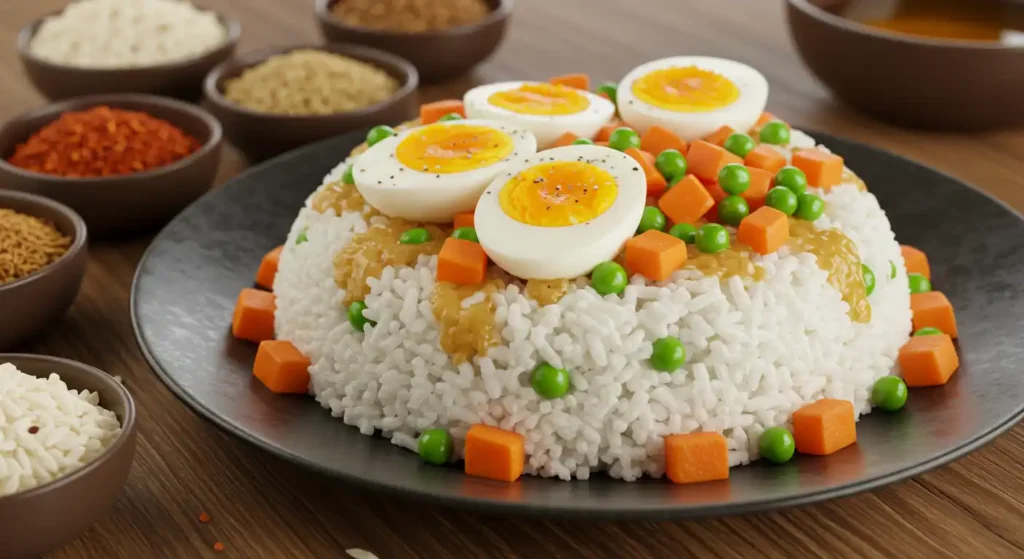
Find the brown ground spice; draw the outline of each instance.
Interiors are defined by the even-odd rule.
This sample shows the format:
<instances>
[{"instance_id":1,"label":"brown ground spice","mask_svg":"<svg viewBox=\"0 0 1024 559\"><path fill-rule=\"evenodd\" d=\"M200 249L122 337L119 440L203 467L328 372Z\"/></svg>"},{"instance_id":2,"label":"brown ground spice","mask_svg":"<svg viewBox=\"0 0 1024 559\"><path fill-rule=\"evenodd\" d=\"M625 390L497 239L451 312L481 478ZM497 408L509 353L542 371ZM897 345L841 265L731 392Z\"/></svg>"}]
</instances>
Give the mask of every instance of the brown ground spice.
<instances>
[{"instance_id":1,"label":"brown ground spice","mask_svg":"<svg viewBox=\"0 0 1024 559\"><path fill-rule=\"evenodd\" d=\"M21 279L53 263L66 253L71 246L72 238L61 233L48 221L32 216L19 213L9 209L0 209L0 285Z\"/></svg>"},{"instance_id":2,"label":"brown ground spice","mask_svg":"<svg viewBox=\"0 0 1024 559\"><path fill-rule=\"evenodd\" d=\"M334 15L345 24L352 26L413 33L418 32L434 31L476 23L485 17L491 10L485 0L341 0L332 7Z\"/></svg>"}]
</instances>

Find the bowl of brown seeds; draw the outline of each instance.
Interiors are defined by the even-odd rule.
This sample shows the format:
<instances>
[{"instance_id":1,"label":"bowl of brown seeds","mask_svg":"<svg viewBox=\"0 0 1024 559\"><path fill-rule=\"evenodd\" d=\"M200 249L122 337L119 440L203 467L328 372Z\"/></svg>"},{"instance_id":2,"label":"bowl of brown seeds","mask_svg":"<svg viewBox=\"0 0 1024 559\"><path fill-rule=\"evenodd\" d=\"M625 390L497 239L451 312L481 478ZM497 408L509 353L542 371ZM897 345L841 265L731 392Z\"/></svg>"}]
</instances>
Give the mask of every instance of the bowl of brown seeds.
<instances>
[{"instance_id":1,"label":"bowl of brown seeds","mask_svg":"<svg viewBox=\"0 0 1024 559\"><path fill-rule=\"evenodd\" d=\"M0 189L0 305L2 320L0 324L0 353L9 350L39 333L66 312L78 294L85 271L87 259L87 228L82 218L67 206L37 195Z\"/></svg>"},{"instance_id":2,"label":"bowl of brown seeds","mask_svg":"<svg viewBox=\"0 0 1024 559\"><path fill-rule=\"evenodd\" d=\"M415 91L419 81L417 70L406 60L379 50L355 45L331 44L320 46L295 46L257 51L226 62L214 69L206 78L204 91L210 111L221 121L226 137L252 161L259 161L312 142L382 123L396 124L411 119L418 109Z\"/></svg>"}]
</instances>

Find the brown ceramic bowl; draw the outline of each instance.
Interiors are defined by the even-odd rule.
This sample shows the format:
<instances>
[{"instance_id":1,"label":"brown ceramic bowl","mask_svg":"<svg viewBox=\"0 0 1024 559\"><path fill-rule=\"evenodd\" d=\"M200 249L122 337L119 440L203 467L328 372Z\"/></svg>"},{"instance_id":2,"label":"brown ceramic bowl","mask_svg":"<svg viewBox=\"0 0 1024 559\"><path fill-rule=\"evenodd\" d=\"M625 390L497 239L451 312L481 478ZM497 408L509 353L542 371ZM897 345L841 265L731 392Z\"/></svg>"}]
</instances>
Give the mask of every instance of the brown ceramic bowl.
<instances>
[{"instance_id":1,"label":"brown ceramic bowl","mask_svg":"<svg viewBox=\"0 0 1024 559\"><path fill-rule=\"evenodd\" d=\"M220 124L214 117L200 107L171 99L139 94L112 94L69 99L27 112L5 123L0 130L0 188L36 193L55 199L75 209L87 223L93 238L106 237L144 231L163 224L210 188L216 177L222 146L222 132ZM6 160L18 145L43 126L57 119L63 112L81 110L100 105L144 112L172 123L204 144L198 151L169 165L134 174L95 178L68 178L23 170L10 164Z\"/></svg>"},{"instance_id":2,"label":"brown ceramic bowl","mask_svg":"<svg viewBox=\"0 0 1024 559\"><path fill-rule=\"evenodd\" d=\"M332 8L339 0L316 0L315 11L322 35L329 42L354 43L374 47L394 54L412 62L425 82L433 82L465 74L492 54L502 42L509 18L513 10L514 0L486 0L492 11L482 20L474 24L432 32L410 33L349 26L333 15Z\"/></svg>"},{"instance_id":3,"label":"brown ceramic bowl","mask_svg":"<svg viewBox=\"0 0 1024 559\"><path fill-rule=\"evenodd\" d=\"M787 0L788 20L793 39L806 65L839 99L864 112L893 123L916 128L956 131L971 131L1024 126L1024 46L1013 47L977 41L936 40L881 31L840 16L849 2L841 0Z\"/></svg>"},{"instance_id":4,"label":"brown ceramic bowl","mask_svg":"<svg viewBox=\"0 0 1024 559\"><path fill-rule=\"evenodd\" d=\"M414 118L418 108L415 91L420 81L416 69L406 60L375 49L354 45L331 44L327 45L300 45L256 51L225 62L213 70L205 80L204 91L209 109L222 123L228 140L252 161L260 161L304 145L355 130L382 124L391 125ZM223 93L227 81L240 75L248 68L263 62L272 56L302 49L315 49L343 55L375 65L397 78L401 86L395 94L383 102L360 110L324 115L293 116L258 112L238 105L228 100Z\"/></svg>"},{"instance_id":5,"label":"brown ceramic bowl","mask_svg":"<svg viewBox=\"0 0 1024 559\"><path fill-rule=\"evenodd\" d=\"M90 463L64 477L27 491L0 497L0 537L3 558L8 559L35 557L58 548L74 539L103 517L123 489L135 454L137 427L135 404L128 391L112 377L99 370L84 364L54 357L20 354L0 354L0 363L12 363L23 373L43 378L55 372L72 389L99 392L101 406L114 412L121 424L122 431L106 452Z\"/></svg>"},{"instance_id":6,"label":"brown ceramic bowl","mask_svg":"<svg viewBox=\"0 0 1024 559\"><path fill-rule=\"evenodd\" d=\"M141 93L170 96L190 100L198 100L201 96L203 79L211 69L234 53L241 31L238 21L218 13L218 18L229 34L227 40L223 45L196 58L160 65L133 68L113 69L92 69L59 64L39 58L30 52L28 44L45 18L41 18L24 27L17 37L17 47L23 67L33 84L43 95L52 100L58 100L87 95L118 93Z\"/></svg>"},{"instance_id":7,"label":"brown ceramic bowl","mask_svg":"<svg viewBox=\"0 0 1024 559\"><path fill-rule=\"evenodd\" d=\"M68 251L55 262L27 276L12 282L0 284L0 352L8 350L39 333L54 321L60 318L72 304L79 291L86 267L88 235L86 225L80 216L66 206L43 197L6 190L0 190L0 209L11 209L19 213L30 215L48 220L62 233L72 238L72 243Z\"/></svg>"}]
</instances>

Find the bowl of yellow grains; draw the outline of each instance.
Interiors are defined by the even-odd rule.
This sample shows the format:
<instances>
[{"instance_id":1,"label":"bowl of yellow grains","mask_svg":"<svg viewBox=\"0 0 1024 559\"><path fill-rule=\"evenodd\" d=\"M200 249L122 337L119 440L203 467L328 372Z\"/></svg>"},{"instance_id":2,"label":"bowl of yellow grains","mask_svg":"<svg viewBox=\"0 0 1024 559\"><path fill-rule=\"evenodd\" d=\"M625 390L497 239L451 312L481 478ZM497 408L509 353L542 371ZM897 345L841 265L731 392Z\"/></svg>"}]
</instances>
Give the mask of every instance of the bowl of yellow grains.
<instances>
[{"instance_id":1,"label":"bowl of yellow grains","mask_svg":"<svg viewBox=\"0 0 1024 559\"><path fill-rule=\"evenodd\" d=\"M225 135L250 161L260 161L309 143L383 123L395 124L413 118L418 109L415 91L419 81L417 70L406 60L379 50L355 45L331 44L322 46L296 46L256 51L225 62L213 70L205 80L204 91L209 109L222 123Z\"/></svg>"},{"instance_id":2,"label":"bowl of yellow grains","mask_svg":"<svg viewBox=\"0 0 1024 559\"><path fill-rule=\"evenodd\" d=\"M85 271L87 259L87 228L82 218L70 208L53 200L36 195L0 189L0 311L0 354L35 336L65 313L77 296Z\"/></svg>"}]
</instances>

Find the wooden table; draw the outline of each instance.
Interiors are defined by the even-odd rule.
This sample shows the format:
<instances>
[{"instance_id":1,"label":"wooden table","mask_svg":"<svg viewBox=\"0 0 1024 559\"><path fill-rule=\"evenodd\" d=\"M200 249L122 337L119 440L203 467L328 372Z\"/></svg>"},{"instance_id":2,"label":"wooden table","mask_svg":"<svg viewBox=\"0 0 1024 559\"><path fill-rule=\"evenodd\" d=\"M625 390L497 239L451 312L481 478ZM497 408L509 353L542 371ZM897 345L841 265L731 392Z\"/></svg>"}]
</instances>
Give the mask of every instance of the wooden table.
<instances>
[{"instance_id":1,"label":"wooden table","mask_svg":"<svg viewBox=\"0 0 1024 559\"><path fill-rule=\"evenodd\" d=\"M369 549L384 559L407 557L671 557L702 556L1008 557L1024 555L1024 475L1024 427L1019 426L978 452L940 470L867 494L784 512L700 521L590 523L472 515L365 492L288 464L222 433L177 400L148 367L137 348L129 319L129 289L136 264L150 239L93 246L84 289L66 319L24 350L81 360L124 378L140 405L142 427L137 459L126 489L107 518L53 557L244 557L339 557L348 548ZM638 63L673 54L709 54L740 60L759 68L771 82L770 110L797 124L824 129L899 152L983 187L1019 210L1024 210L1024 135L1011 133L959 136L909 132L868 120L835 103L801 65L788 37L780 2L741 0L698 1L664 0L520 0L507 41L495 57L468 79L424 90L424 99L456 95L472 83L583 71L598 80L616 80ZM242 50L318 39L309 0L205 0L205 5L234 14L243 24ZM0 52L0 68L6 77L0 97L0 117L7 118L43 102L20 73L13 47ZM0 24L3 44L12 45L17 28L30 19L61 7L63 0L9 0ZM246 167L237 153L227 152L220 178L226 180ZM201 511L212 517L208 525L197 521ZM224 552L213 551L214 542L223 542Z\"/></svg>"}]
</instances>

